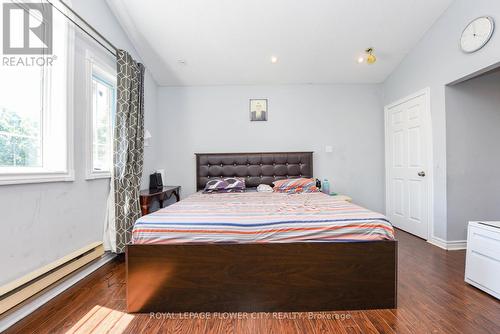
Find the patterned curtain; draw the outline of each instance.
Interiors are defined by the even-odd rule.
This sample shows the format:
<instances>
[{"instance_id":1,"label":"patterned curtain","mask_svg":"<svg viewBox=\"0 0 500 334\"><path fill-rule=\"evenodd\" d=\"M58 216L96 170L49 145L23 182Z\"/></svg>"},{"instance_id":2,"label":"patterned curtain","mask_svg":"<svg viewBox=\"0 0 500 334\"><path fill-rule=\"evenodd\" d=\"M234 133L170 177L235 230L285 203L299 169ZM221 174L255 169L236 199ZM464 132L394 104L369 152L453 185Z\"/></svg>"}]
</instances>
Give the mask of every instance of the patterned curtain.
<instances>
[{"instance_id":1,"label":"patterned curtain","mask_svg":"<svg viewBox=\"0 0 500 334\"><path fill-rule=\"evenodd\" d=\"M114 142L114 197L116 240L116 253L124 253L126 244L130 241L132 226L141 215L139 197L141 177L143 169L144 113L144 66L136 61L125 51L119 49L117 57L117 104L115 121Z\"/></svg>"}]
</instances>

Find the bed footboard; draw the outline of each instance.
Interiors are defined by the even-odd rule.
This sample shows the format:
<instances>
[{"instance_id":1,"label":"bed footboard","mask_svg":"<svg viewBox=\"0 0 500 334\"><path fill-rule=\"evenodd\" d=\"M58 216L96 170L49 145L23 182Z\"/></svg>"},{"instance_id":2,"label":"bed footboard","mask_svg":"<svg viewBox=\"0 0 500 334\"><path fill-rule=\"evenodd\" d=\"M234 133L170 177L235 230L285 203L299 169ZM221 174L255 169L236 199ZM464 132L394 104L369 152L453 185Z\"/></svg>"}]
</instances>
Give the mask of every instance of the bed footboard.
<instances>
[{"instance_id":1,"label":"bed footboard","mask_svg":"<svg viewBox=\"0 0 500 334\"><path fill-rule=\"evenodd\" d=\"M397 241L374 241L368 242L334 243L210 244L194 245L128 245L126 253L127 279L127 312L279 312L322 311L395 308L397 301Z\"/></svg>"}]
</instances>

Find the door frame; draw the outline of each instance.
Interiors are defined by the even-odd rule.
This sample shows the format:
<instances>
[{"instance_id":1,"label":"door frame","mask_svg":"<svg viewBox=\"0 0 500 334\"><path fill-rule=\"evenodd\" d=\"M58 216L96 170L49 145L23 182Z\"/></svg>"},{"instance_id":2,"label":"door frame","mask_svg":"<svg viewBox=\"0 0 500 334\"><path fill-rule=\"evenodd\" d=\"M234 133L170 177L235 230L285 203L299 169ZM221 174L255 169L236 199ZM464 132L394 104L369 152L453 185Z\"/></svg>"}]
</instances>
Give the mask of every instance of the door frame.
<instances>
[{"instance_id":1,"label":"door frame","mask_svg":"<svg viewBox=\"0 0 500 334\"><path fill-rule=\"evenodd\" d=\"M426 129L425 134L427 138L426 152L428 165L426 172L428 177L427 188L428 197L427 198L428 203L427 204L428 209L427 218L428 223L427 232L427 241L431 240L434 234L434 178L433 147L432 124L430 98L430 88L427 87L402 98L389 104L384 107L384 115L385 167L385 201L386 215L389 211L390 194L389 189L390 189L389 182L391 179L391 174L389 166L389 158L388 154L389 150L389 143L388 139L389 135L388 130L388 113L391 108L397 105L408 101L423 95L425 100L423 118L426 125Z\"/></svg>"}]
</instances>

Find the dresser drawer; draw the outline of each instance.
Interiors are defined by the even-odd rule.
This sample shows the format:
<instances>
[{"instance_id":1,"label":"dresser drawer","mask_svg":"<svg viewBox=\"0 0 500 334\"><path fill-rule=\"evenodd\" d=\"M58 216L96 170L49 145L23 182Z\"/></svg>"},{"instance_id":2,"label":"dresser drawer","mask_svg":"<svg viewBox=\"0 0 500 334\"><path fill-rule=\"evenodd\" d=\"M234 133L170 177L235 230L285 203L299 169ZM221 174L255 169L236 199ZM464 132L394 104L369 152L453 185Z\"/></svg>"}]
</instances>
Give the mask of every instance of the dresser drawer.
<instances>
[{"instance_id":1,"label":"dresser drawer","mask_svg":"<svg viewBox=\"0 0 500 334\"><path fill-rule=\"evenodd\" d=\"M494 292L498 295L500 295L500 264L498 260L494 260L481 254L472 251L467 261L467 278Z\"/></svg>"},{"instance_id":2,"label":"dresser drawer","mask_svg":"<svg viewBox=\"0 0 500 334\"><path fill-rule=\"evenodd\" d=\"M500 261L500 233L493 233L489 231L474 227L470 227L469 234L468 246L473 251L489 257L494 258L498 261Z\"/></svg>"}]
</instances>

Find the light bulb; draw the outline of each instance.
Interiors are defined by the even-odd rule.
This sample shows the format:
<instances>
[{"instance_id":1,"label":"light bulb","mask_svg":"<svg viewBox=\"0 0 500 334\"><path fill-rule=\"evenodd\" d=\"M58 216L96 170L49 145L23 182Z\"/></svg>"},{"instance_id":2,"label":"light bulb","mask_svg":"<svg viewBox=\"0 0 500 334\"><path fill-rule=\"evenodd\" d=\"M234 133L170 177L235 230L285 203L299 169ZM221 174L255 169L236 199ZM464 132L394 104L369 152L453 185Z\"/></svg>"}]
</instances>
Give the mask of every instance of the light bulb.
<instances>
[{"instance_id":1,"label":"light bulb","mask_svg":"<svg viewBox=\"0 0 500 334\"><path fill-rule=\"evenodd\" d=\"M376 56L370 53L367 57L367 62L368 64L372 64L375 63L377 59Z\"/></svg>"},{"instance_id":2,"label":"light bulb","mask_svg":"<svg viewBox=\"0 0 500 334\"><path fill-rule=\"evenodd\" d=\"M373 53L374 49L372 47L365 49L366 55L366 60L368 64L373 64L375 63L377 59L375 55L373 55Z\"/></svg>"},{"instance_id":3,"label":"light bulb","mask_svg":"<svg viewBox=\"0 0 500 334\"><path fill-rule=\"evenodd\" d=\"M363 57L359 57L357 60L358 63L363 63L364 62L364 58Z\"/></svg>"},{"instance_id":4,"label":"light bulb","mask_svg":"<svg viewBox=\"0 0 500 334\"><path fill-rule=\"evenodd\" d=\"M278 62L278 58L276 56L272 56L271 59L271 63L273 63L273 64Z\"/></svg>"}]
</instances>

